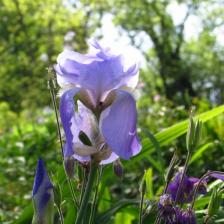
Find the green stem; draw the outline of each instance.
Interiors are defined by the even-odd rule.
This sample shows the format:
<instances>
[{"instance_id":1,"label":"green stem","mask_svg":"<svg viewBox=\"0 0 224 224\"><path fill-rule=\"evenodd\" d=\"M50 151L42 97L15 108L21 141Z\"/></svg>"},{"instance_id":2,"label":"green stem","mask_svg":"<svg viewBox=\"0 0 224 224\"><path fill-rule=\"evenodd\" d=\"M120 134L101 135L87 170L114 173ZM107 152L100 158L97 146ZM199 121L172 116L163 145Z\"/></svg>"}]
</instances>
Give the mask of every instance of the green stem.
<instances>
[{"instance_id":1,"label":"green stem","mask_svg":"<svg viewBox=\"0 0 224 224\"><path fill-rule=\"evenodd\" d=\"M62 224L64 224L63 214L60 206L57 206L58 214L59 212L60 222Z\"/></svg>"},{"instance_id":2,"label":"green stem","mask_svg":"<svg viewBox=\"0 0 224 224\"><path fill-rule=\"evenodd\" d=\"M90 166L90 171L87 184L86 186L85 193L84 193L80 208L78 212L78 216L77 216L75 224L80 224L82 221L85 215L86 209L88 205L89 199L91 194L91 190L92 190L95 178L97 171L98 166L92 159Z\"/></svg>"},{"instance_id":3,"label":"green stem","mask_svg":"<svg viewBox=\"0 0 224 224\"><path fill-rule=\"evenodd\" d=\"M94 220L95 211L96 209L97 201L99 186L101 180L102 174L102 165L99 169L97 182L96 185L94 196L93 203L91 209L90 219L89 220L89 224L92 224Z\"/></svg>"},{"instance_id":4,"label":"green stem","mask_svg":"<svg viewBox=\"0 0 224 224\"><path fill-rule=\"evenodd\" d=\"M144 199L144 193L146 192L141 192L140 206L139 217L139 224L142 224L143 219L142 218L143 205Z\"/></svg>"},{"instance_id":5,"label":"green stem","mask_svg":"<svg viewBox=\"0 0 224 224\"><path fill-rule=\"evenodd\" d=\"M84 167L84 175L82 185L80 198L79 203L80 205L82 202L83 196L85 188L87 176L87 171Z\"/></svg>"}]
</instances>

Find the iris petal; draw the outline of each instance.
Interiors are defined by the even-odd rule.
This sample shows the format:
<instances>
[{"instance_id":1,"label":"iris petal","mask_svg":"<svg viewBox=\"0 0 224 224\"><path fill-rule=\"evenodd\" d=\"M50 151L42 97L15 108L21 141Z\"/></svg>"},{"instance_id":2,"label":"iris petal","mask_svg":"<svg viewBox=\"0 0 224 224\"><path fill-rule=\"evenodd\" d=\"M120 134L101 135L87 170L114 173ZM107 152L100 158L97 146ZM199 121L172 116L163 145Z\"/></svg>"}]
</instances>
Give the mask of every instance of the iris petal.
<instances>
[{"instance_id":1,"label":"iris petal","mask_svg":"<svg viewBox=\"0 0 224 224\"><path fill-rule=\"evenodd\" d=\"M92 98L94 98L95 106L108 93L112 90L124 86L128 86L129 81L133 83L133 77L137 75L138 71L138 67L136 63L126 68L125 63L124 57L121 55L116 55L112 54L110 50L102 47L96 42L92 45L96 48L97 52L92 55L88 54L84 55L71 51L65 51L60 54L57 60L58 63L55 67L56 73L61 77L57 79L60 80L60 84L63 85L63 83L75 85L88 90Z\"/></svg>"},{"instance_id":2,"label":"iris petal","mask_svg":"<svg viewBox=\"0 0 224 224\"><path fill-rule=\"evenodd\" d=\"M101 165L105 165L113 162L119 158L118 154L117 156L114 152L112 152L109 158L101 161L100 164Z\"/></svg>"},{"instance_id":3,"label":"iris petal","mask_svg":"<svg viewBox=\"0 0 224 224\"><path fill-rule=\"evenodd\" d=\"M60 103L60 113L61 117L62 125L64 129L66 140L66 142L64 146L64 155L65 157L69 157L73 156L73 157L81 162L89 161L90 157L84 155L88 152L83 152L81 156L80 150L76 152L76 145L83 145L78 136L79 136L80 131L83 131L88 136L91 141L93 141L95 137L94 135L96 132L95 128L96 128L94 115L93 115L91 111L87 108L79 101L78 102L78 112L75 112L75 109L74 96L81 92L79 88L74 88L76 89L69 90L64 93L61 98Z\"/></svg>"},{"instance_id":4,"label":"iris petal","mask_svg":"<svg viewBox=\"0 0 224 224\"><path fill-rule=\"evenodd\" d=\"M60 103L60 113L62 125L65 133L66 141L65 145L64 146L64 156L67 157L71 156L74 154L73 147L73 134L71 129L72 123L74 120L74 112L75 106L73 97L81 90L79 88L75 88L67 91L61 96Z\"/></svg>"},{"instance_id":5,"label":"iris petal","mask_svg":"<svg viewBox=\"0 0 224 224\"><path fill-rule=\"evenodd\" d=\"M100 127L101 131L106 143L107 143L111 150L119 156L124 159L128 159L132 156L138 154L141 148L138 138L136 134L136 130L137 114L135 101L131 94L125 91L120 90L116 90L116 97L114 101L111 106L110 106L102 112L100 120Z\"/></svg>"}]
</instances>

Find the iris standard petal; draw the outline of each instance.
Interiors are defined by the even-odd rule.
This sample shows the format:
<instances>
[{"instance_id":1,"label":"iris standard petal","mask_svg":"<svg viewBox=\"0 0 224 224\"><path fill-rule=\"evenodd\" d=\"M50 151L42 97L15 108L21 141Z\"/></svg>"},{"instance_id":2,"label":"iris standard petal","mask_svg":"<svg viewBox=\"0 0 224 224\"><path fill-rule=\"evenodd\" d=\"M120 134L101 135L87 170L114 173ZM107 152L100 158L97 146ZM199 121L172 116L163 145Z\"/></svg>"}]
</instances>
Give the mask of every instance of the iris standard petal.
<instances>
[{"instance_id":1,"label":"iris standard petal","mask_svg":"<svg viewBox=\"0 0 224 224\"><path fill-rule=\"evenodd\" d=\"M97 51L94 56L89 54L83 55L76 52L69 51L65 51L60 54L57 60L58 64L54 67L59 77L60 75L61 77L57 79L60 80L60 84L66 83L67 84L69 83L88 90L91 96L94 100L95 105L104 98L107 93L113 89L119 88L123 86L128 86L129 80L133 82L133 78L138 72L138 66L134 64L126 68L125 63L124 57L121 55L115 55L108 49L106 49L95 43L93 46L97 49Z\"/></svg>"},{"instance_id":2,"label":"iris standard petal","mask_svg":"<svg viewBox=\"0 0 224 224\"><path fill-rule=\"evenodd\" d=\"M141 148L138 138L136 134L136 127L137 117L136 104L134 99L131 94L125 91L121 90L115 90L116 96L114 101L111 106L110 106L102 112L100 120L100 128L103 136L110 149L119 156L124 159L128 159L132 156L138 154Z\"/></svg>"}]
</instances>

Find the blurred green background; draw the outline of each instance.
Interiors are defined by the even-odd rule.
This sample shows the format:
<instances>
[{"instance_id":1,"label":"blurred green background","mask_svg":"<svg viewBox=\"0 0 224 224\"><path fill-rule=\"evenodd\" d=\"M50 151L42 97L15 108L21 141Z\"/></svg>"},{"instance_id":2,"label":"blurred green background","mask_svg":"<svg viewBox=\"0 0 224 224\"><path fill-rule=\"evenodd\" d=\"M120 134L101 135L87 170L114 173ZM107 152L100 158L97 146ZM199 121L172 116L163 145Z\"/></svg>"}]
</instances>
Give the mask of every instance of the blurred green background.
<instances>
[{"instance_id":1,"label":"blurred green background","mask_svg":"<svg viewBox=\"0 0 224 224\"><path fill-rule=\"evenodd\" d=\"M57 56L65 47L80 52L86 52L88 48L88 40L94 38L116 50L140 61L141 65L140 76L140 81L136 91L136 96L139 114L139 132L143 139L145 129L154 134L188 117L191 110L196 114L206 111L224 102L224 1L220 0L114 0L34 0L0 0L0 175L0 222L9 223L18 218L26 206L30 203L32 186L37 158L41 155L47 163L50 175L56 175L56 171L61 162L55 119L47 82L50 78L47 72L56 62ZM196 162L192 163L188 173L199 176L208 169L224 170L224 118L222 114L204 125L201 146L207 146L202 151ZM133 163L125 168L125 175L123 181L114 181L114 177L110 179L104 195L109 195L115 203L120 198L138 198L138 182L143 174L142 170L152 168L153 196L161 185L163 176L156 168L157 153L153 152L150 157ZM184 136L170 144L162 147L161 153L166 167L175 148L179 150L180 157L184 157L186 150ZM119 223L124 219L130 224L136 214L127 210L123 218L120 212L115 216L113 223Z\"/></svg>"}]
</instances>

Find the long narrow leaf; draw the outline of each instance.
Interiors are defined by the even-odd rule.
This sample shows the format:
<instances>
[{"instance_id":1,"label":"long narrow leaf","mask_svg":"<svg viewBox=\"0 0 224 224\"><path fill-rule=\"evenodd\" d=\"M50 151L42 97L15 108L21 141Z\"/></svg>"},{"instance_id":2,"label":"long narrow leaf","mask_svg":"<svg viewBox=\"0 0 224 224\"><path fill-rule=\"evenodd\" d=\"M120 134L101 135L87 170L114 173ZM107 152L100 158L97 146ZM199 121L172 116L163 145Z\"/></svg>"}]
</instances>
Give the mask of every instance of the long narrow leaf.
<instances>
[{"instance_id":1,"label":"long narrow leaf","mask_svg":"<svg viewBox=\"0 0 224 224\"><path fill-rule=\"evenodd\" d=\"M168 128L154 135L156 139L160 146L163 146L167 144L176 139L182 135L186 133L188 126L188 119L184 121L183 121ZM219 115L224 112L224 105L217 107L208 111L197 116L195 117L199 119L203 122L203 123ZM144 139L143 142L143 148L140 154L139 154L131 160L133 161L131 162L140 160L144 157L147 157L148 151L155 147L153 143L149 141Z\"/></svg>"}]
</instances>

